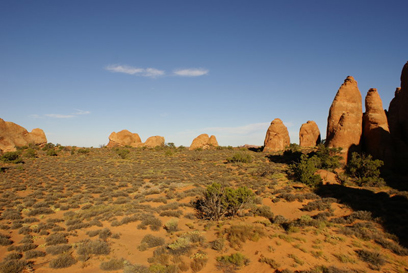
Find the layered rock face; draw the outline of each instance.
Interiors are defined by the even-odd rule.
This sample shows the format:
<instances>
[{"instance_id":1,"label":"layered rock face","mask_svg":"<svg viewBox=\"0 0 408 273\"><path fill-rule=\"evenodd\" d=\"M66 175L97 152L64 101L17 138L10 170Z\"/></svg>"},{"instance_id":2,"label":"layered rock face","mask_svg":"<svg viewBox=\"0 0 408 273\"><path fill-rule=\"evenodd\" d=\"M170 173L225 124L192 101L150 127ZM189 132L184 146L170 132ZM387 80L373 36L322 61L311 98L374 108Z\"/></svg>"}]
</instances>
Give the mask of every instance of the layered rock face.
<instances>
[{"instance_id":1,"label":"layered rock face","mask_svg":"<svg viewBox=\"0 0 408 273\"><path fill-rule=\"evenodd\" d=\"M191 146L190 144L189 150L194 150L199 148L204 149L209 149L213 147L217 147L218 145L218 143L215 136L213 135L212 134L210 138L208 135L209 134L201 134L193 140Z\"/></svg>"},{"instance_id":2,"label":"layered rock face","mask_svg":"<svg viewBox=\"0 0 408 273\"><path fill-rule=\"evenodd\" d=\"M7 122L0 118L0 150L3 152L16 151L16 147L25 146L31 144L40 145L48 143L44 131L38 128L32 130L32 132L28 132L25 128L12 122Z\"/></svg>"},{"instance_id":3,"label":"layered rock face","mask_svg":"<svg viewBox=\"0 0 408 273\"><path fill-rule=\"evenodd\" d=\"M387 164L391 164L392 160L392 142L390 133L388 123L387 117L383 107L382 101L376 89L372 88L368 92L365 99L365 104L366 112L363 116L363 146L365 152L371 154L374 158L383 160Z\"/></svg>"},{"instance_id":4,"label":"layered rock face","mask_svg":"<svg viewBox=\"0 0 408 273\"><path fill-rule=\"evenodd\" d=\"M341 147L342 149L343 158L347 161L348 154L354 150L358 150L362 134L362 97L357 84L353 77L348 76L338 91L330 108L328 119L326 138L326 146L330 148L336 148Z\"/></svg>"},{"instance_id":5,"label":"layered rock face","mask_svg":"<svg viewBox=\"0 0 408 273\"><path fill-rule=\"evenodd\" d=\"M136 147L141 146L142 142L138 134L134 133L129 132L131 131L125 130L123 130L119 132L118 133L114 132L111 133L109 137L109 142L107 146L108 147L116 147L127 146Z\"/></svg>"},{"instance_id":6,"label":"layered rock face","mask_svg":"<svg viewBox=\"0 0 408 273\"><path fill-rule=\"evenodd\" d=\"M144 146L153 148L157 146L164 146L165 142L165 138L161 136L152 136L147 139L143 145Z\"/></svg>"},{"instance_id":7,"label":"layered rock face","mask_svg":"<svg viewBox=\"0 0 408 273\"><path fill-rule=\"evenodd\" d=\"M302 124L302 125L299 132L299 145L302 147L312 147L316 146L321 143L321 138L320 131L317 125L314 121L307 121L307 123Z\"/></svg>"},{"instance_id":8,"label":"layered rock face","mask_svg":"<svg viewBox=\"0 0 408 273\"><path fill-rule=\"evenodd\" d=\"M290 140L289 133L286 126L283 123L279 118L275 118L271 123L267 131L264 143L264 152L273 152L285 150L285 146L286 147L290 145Z\"/></svg>"}]
</instances>

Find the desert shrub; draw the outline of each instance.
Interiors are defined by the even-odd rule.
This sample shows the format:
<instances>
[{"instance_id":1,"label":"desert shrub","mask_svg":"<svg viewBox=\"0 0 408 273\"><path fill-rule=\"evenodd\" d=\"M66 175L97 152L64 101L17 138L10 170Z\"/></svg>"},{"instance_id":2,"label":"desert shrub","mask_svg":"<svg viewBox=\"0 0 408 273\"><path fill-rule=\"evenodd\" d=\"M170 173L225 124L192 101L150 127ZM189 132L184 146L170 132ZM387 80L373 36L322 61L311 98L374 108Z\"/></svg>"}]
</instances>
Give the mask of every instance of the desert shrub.
<instances>
[{"instance_id":1,"label":"desert shrub","mask_svg":"<svg viewBox=\"0 0 408 273\"><path fill-rule=\"evenodd\" d=\"M66 253L64 253L62 254L56 258L50 261L49 265L51 269L52 268L56 269L59 268L66 268L76 263L75 257L74 259L71 255L72 254Z\"/></svg>"},{"instance_id":2,"label":"desert shrub","mask_svg":"<svg viewBox=\"0 0 408 273\"><path fill-rule=\"evenodd\" d=\"M125 265L124 268L123 273L150 273L149 268L143 265Z\"/></svg>"},{"instance_id":3,"label":"desert shrub","mask_svg":"<svg viewBox=\"0 0 408 273\"><path fill-rule=\"evenodd\" d=\"M227 162L230 163L238 163L236 162L245 163L251 163L253 160L252 156L250 154L246 153L244 153L238 152L231 157L227 158Z\"/></svg>"},{"instance_id":4,"label":"desert shrub","mask_svg":"<svg viewBox=\"0 0 408 273\"><path fill-rule=\"evenodd\" d=\"M72 246L67 244L59 244L61 245L56 245L50 246L46 248L46 253L49 254L54 255L58 255L64 253L68 251L72 248Z\"/></svg>"},{"instance_id":5,"label":"desert shrub","mask_svg":"<svg viewBox=\"0 0 408 273\"><path fill-rule=\"evenodd\" d=\"M198 272L202 270L205 266L208 260L206 253L199 251L191 256L190 259L192 259L191 263L190 261L190 266L193 272Z\"/></svg>"},{"instance_id":6,"label":"desert shrub","mask_svg":"<svg viewBox=\"0 0 408 273\"><path fill-rule=\"evenodd\" d=\"M151 248L164 245L165 241L164 238L154 236L150 234L148 234L142 239L141 244L139 247L139 250L143 251L149 248Z\"/></svg>"},{"instance_id":7,"label":"desert shrub","mask_svg":"<svg viewBox=\"0 0 408 273\"><path fill-rule=\"evenodd\" d=\"M136 227L139 229L146 229L148 225L152 231L157 231L162 227L162 223L160 219L153 217L155 216L149 215L144 215L145 219L143 219L141 223Z\"/></svg>"},{"instance_id":8,"label":"desert shrub","mask_svg":"<svg viewBox=\"0 0 408 273\"><path fill-rule=\"evenodd\" d=\"M236 216L240 210L244 208L247 204L253 201L254 197L254 193L246 187L241 187L234 189L228 187L224 187L218 183L213 183L212 185L208 186L202 198L197 200L194 205L196 210L201 218L218 221L219 220L226 216Z\"/></svg>"},{"instance_id":9,"label":"desert shrub","mask_svg":"<svg viewBox=\"0 0 408 273\"><path fill-rule=\"evenodd\" d=\"M191 243L189 238L183 237L179 237L172 243L168 245L168 248L171 254L176 255L180 255L184 254L190 250L191 248Z\"/></svg>"},{"instance_id":10,"label":"desert shrub","mask_svg":"<svg viewBox=\"0 0 408 273\"><path fill-rule=\"evenodd\" d=\"M222 251L225 247L225 239L223 238L219 238L211 242L210 243L210 247L215 250L218 251Z\"/></svg>"},{"instance_id":11,"label":"desert shrub","mask_svg":"<svg viewBox=\"0 0 408 273\"><path fill-rule=\"evenodd\" d=\"M303 206L304 207L300 210L306 211L310 211L317 210L322 211L327 209L330 210L331 208L331 203L338 201L334 198L323 198L319 200L312 201Z\"/></svg>"},{"instance_id":12,"label":"desert shrub","mask_svg":"<svg viewBox=\"0 0 408 273\"><path fill-rule=\"evenodd\" d=\"M105 240L111 236L112 234L112 232L107 228L103 228L105 229L100 230L99 234L99 238L103 240Z\"/></svg>"},{"instance_id":13,"label":"desert shrub","mask_svg":"<svg viewBox=\"0 0 408 273\"><path fill-rule=\"evenodd\" d=\"M56 233L49 235L45 240L47 246L61 244L65 244L69 241L68 240L64 234L60 233Z\"/></svg>"},{"instance_id":14,"label":"desert shrub","mask_svg":"<svg viewBox=\"0 0 408 273\"><path fill-rule=\"evenodd\" d=\"M24 226L19 229L18 234L22 234L26 235L31 233L32 231L32 229L31 228L27 226Z\"/></svg>"},{"instance_id":15,"label":"desert shrub","mask_svg":"<svg viewBox=\"0 0 408 273\"><path fill-rule=\"evenodd\" d=\"M377 252L373 252L366 250L360 249L362 250L356 250L356 252L359 258L363 261L368 263L372 269L377 270L379 270L381 266L385 264L386 262L386 260L384 256Z\"/></svg>"},{"instance_id":16,"label":"desert shrub","mask_svg":"<svg viewBox=\"0 0 408 273\"><path fill-rule=\"evenodd\" d=\"M262 263L266 263L267 264L273 269L278 269L280 266L281 265L274 260L275 259L264 257L265 256L261 256L258 261Z\"/></svg>"},{"instance_id":17,"label":"desert shrub","mask_svg":"<svg viewBox=\"0 0 408 273\"><path fill-rule=\"evenodd\" d=\"M0 267L1 273L20 273L26 267L27 263L25 260L21 260L11 259L13 260L4 261L0 263Z\"/></svg>"},{"instance_id":18,"label":"desert shrub","mask_svg":"<svg viewBox=\"0 0 408 273\"><path fill-rule=\"evenodd\" d=\"M5 246L13 244L13 242L14 241L10 240L10 236L2 234L0 234L0 244L1 246Z\"/></svg>"},{"instance_id":19,"label":"desert shrub","mask_svg":"<svg viewBox=\"0 0 408 273\"><path fill-rule=\"evenodd\" d=\"M316 187L322 183L322 179L319 175L315 175L316 170L317 172L317 167L321 164L321 160L315 155L309 158L306 154L302 154L300 158L300 162L289 165L289 169L294 178L307 185L311 187Z\"/></svg>"},{"instance_id":20,"label":"desert shrub","mask_svg":"<svg viewBox=\"0 0 408 273\"><path fill-rule=\"evenodd\" d=\"M77 245L76 251L79 256L81 256L79 258L81 261L85 261L89 259L92 254L97 255L107 255L110 253L110 249L108 244L106 242L98 240L93 241L87 240L85 240Z\"/></svg>"},{"instance_id":21,"label":"desert shrub","mask_svg":"<svg viewBox=\"0 0 408 273\"><path fill-rule=\"evenodd\" d=\"M118 148L115 150L119 157L123 159L126 159L128 156L130 152L128 149Z\"/></svg>"},{"instance_id":22,"label":"desert shrub","mask_svg":"<svg viewBox=\"0 0 408 273\"><path fill-rule=\"evenodd\" d=\"M174 218L172 218L172 219L165 223L164 227L167 232L171 233L177 231L178 231L178 220Z\"/></svg>"},{"instance_id":23,"label":"desert shrub","mask_svg":"<svg viewBox=\"0 0 408 273\"><path fill-rule=\"evenodd\" d=\"M103 261L100 265L100 269L102 270L109 271L115 270L119 270L124 268L125 261L122 257L122 259L112 259L108 261L104 262Z\"/></svg>"},{"instance_id":24,"label":"desert shrub","mask_svg":"<svg viewBox=\"0 0 408 273\"><path fill-rule=\"evenodd\" d=\"M27 212L27 216L34 216L42 214L52 214L56 213L50 208L46 207L37 207L39 208L35 208Z\"/></svg>"},{"instance_id":25,"label":"desert shrub","mask_svg":"<svg viewBox=\"0 0 408 273\"><path fill-rule=\"evenodd\" d=\"M379 160L378 159L374 160L371 155L360 154L356 152L352 153L352 158L348 162L346 166L346 173L352 177L356 179L356 183L360 186L365 186L363 185L372 186L380 186L385 184L384 180L380 176L380 167L384 165L383 161Z\"/></svg>"},{"instance_id":26,"label":"desert shrub","mask_svg":"<svg viewBox=\"0 0 408 273\"><path fill-rule=\"evenodd\" d=\"M86 148L81 148L77 150L77 153L80 154L84 154L85 155L90 153L90 149Z\"/></svg>"},{"instance_id":27,"label":"desert shrub","mask_svg":"<svg viewBox=\"0 0 408 273\"><path fill-rule=\"evenodd\" d=\"M183 212L180 210L172 211L174 210L167 210L162 212L161 211L160 216L175 217L179 218L182 214L183 216Z\"/></svg>"},{"instance_id":28,"label":"desert shrub","mask_svg":"<svg viewBox=\"0 0 408 273\"><path fill-rule=\"evenodd\" d=\"M4 261L14 260L18 260L22 258L24 256L21 253L13 252L4 257Z\"/></svg>"},{"instance_id":29,"label":"desert shrub","mask_svg":"<svg viewBox=\"0 0 408 273\"><path fill-rule=\"evenodd\" d=\"M45 252L38 250L30 250L26 252L25 253L25 257L26 259L30 259L39 257L43 257L47 254Z\"/></svg>"},{"instance_id":30,"label":"desert shrub","mask_svg":"<svg viewBox=\"0 0 408 273\"><path fill-rule=\"evenodd\" d=\"M242 254L238 252L237 252L230 255L226 255L218 257L216 259L218 263L218 267L222 268L229 267L233 269L238 269L249 264L249 259Z\"/></svg>"},{"instance_id":31,"label":"desert shrub","mask_svg":"<svg viewBox=\"0 0 408 273\"><path fill-rule=\"evenodd\" d=\"M255 242L259 240L260 238L265 236L265 232L263 228L261 226L245 225L234 225L224 230L224 234L226 234L226 237L229 242L231 247L238 250L242 248L243 244L244 243L248 240L255 241Z\"/></svg>"},{"instance_id":32,"label":"desert shrub","mask_svg":"<svg viewBox=\"0 0 408 273\"><path fill-rule=\"evenodd\" d=\"M58 156L57 152L53 149L49 149L46 151L46 155L49 156Z\"/></svg>"},{"instance_id":33,"label":"desert shrub","mask_svg":"<svg viewBox=\"0 0 408 273\"><path fill-rule=\"evenodd\" d=\"M324 145L325 144L320 144L317 146L317 150L315 153L311 153L318 157L320 162L318 166L317 167L321 169L332 170L336 169L340 166L340 162L341 156L339 156L340 151L341 153L341 148L329 148Z\"/></svg>"},{"instance_id":34,"label":"desert shrub","mask_svg":"<svg viewBox=\"0 0 408 273\"><path fill-rule=\"evenodd\" d=\"M36 150L31 148L27 149L27 150L24 155L26 156L24 157L31 158L36 158L37 156Z\"/></svg>"},{"instance_id":35,"label":"desert shrub","mask_svg":"<svg viewBox=\"0 0 408 273\"><path fill-rule=\"evenodd\" d=\"M37 245L30 243L26 244L19 245L15 246L17 245L13 245L9 247L8 246L8 251L12 251L23 252L37 248Z\"/></svg>"},{"instance_id":36,"label":"desert shrub","mask_svg":"<svg viewBox=\"0 0 408 273\"><path fill-rule=\"evenodd\" d=\"M23 161L20 156L20 152L16 151L17 152L7 152L0 156L0 161L2 161L6 163L15 163L15 164L19 163L23 163Z\"/></svg>"},{"instance_id":37,"label":"desert shrub","mask_svg":"<svg viewBox=\"0 0 408 273\"><path fill-rule=\"evenodd\" d=\"M1 215L2 218L8 220L17 220L22 219L22 217L20 212L14 209L12 209L8 208L4 210Z\"/></svg>"},{"instance_id":38,"label":"desert shrub","mask_svg":"<svg viewBox=\"0 0 408 273\"><path fill-rule=\"evenodd\" d=\"M285 217L281 215L277 215L273 220L273 223L276 224L281 225L285 223L289 222L289 220L285 218Z\"/></svg>"},{"instance_id":39,"label":"desert shrub","mask_svg":"<svg viewBox=\"0 0 408 273\"><path fill-rule=\"evenodd\" d=\"M263 205L263 206L258 207L253 211L254 215L264 217L268 219L273 219L274 217L274 213L272 212L270 207L268 206Z\"/></svg>"}]
</instances>

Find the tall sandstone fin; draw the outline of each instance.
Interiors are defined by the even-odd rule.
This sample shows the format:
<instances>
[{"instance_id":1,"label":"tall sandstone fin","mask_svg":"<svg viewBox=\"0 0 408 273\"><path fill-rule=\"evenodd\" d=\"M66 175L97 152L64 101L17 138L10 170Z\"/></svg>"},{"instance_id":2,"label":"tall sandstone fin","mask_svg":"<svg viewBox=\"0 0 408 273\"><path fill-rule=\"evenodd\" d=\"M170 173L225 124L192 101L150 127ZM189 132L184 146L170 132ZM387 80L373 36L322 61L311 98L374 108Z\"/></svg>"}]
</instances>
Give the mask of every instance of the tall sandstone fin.
<instances>
[{"instance_id":1,"label":"tall sandstone fin","mask_svg":"<svg viewBox=\"0 0 408 273\"><path fill-rule=\"evenodd\" d=\"M290 140L289 133L287 128L282 121L278 117L271 122L271 123L267 131L264 143L264 152L272 152L281 151L285 150L286 147L290 145Z\"/></svg>"},{"instance_id":2,"label":"tall sandstone fin","mask_svg":"<svg viewBox=\"0 0 408 273\"><path fill-rule=\"evenodd\" d=\"M350 152L360 149L359 148L362 135L362 97L357 84L353 77L348 76L337 92L329 111L326 138L326 146L330 148L342 148L342 155L346 162Z\"/></svg>"}]
</instances>

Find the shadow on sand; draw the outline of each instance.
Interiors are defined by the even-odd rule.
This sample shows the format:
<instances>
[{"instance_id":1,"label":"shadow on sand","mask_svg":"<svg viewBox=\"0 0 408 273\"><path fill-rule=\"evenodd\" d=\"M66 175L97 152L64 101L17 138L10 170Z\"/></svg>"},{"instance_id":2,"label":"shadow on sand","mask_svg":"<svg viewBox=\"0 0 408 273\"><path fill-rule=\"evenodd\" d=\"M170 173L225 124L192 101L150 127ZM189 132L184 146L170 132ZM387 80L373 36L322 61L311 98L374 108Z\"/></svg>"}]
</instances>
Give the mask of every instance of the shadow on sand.
<instances>
[{"instance_id":1,"label":"shadow on sand","mask_svg":"<svg viewBox=\"0 0 408 273\"><path fill-rule=\"evenodd\" d=\"M407 197L400 195L391 196L385 192L375 193L369 190L344 187L346 186L328 184L323 186L316 190L317 194L323 197L333 197L339 200L339 203L346 204L356 211L359 210L370 211L373 217L381 219L380 223L382 224L386 232L396 235L399 239L401 245L407 248L408 246L408 201Z\"/></svg>"}]
</instances>

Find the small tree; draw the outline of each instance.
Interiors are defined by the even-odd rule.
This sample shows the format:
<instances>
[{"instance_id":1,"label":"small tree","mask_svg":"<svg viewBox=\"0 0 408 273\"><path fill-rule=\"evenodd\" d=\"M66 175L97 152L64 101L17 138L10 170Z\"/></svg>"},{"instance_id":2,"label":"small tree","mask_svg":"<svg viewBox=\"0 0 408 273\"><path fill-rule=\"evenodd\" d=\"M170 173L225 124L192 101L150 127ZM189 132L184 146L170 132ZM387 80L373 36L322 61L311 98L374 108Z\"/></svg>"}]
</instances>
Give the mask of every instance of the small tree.
<instances>
[{"instance_id":1,"label":"small tree","mask_svg":"<svg viewBox=\"0 0 408 273\"><path fill-rule=\"evenodd\" d=\"M233 189L228 187L224 187L218 183L213 183L212 185L208 186L202 197L195 202L195 206L198 213L201 218L212 220L219 220L226 216L235 216L244 208L246 204L250 203L254 198L254 193L246 187L241 187L237 189Z\"/></svg>"},{"instance_id":2,"label":"small tree","mask_svg":"<svg viewBox=\"0 0 408 273\"><path fill-rule=\"evenodd\" d=\"M371 155L360 154L356 152L354 152L351 159L346 166L346 172L350 177L355 178L358 185L361 186L365 185L372 186L376 186L384 184L384 180L380 176L380 167L383 166L384 162L380 160L374 160Z\"/></svg>"},{"instance_id":3,"label":"small tree","mask_svg":"<svg viewBox=\"0 0 408 273\"><path fill-rule=\"evenodd\" d=\"M308 155L302 154L299 163L297 163L289 165L289 169L292 173L295 178L301 182L311 187L315 187L319 185L322 181L321 177L319 175L315 175L316 170L317 172L317 167L321 165L321 161L319 157L315 155L309 158L308 159Z\"/></svg>"}]
</instances>

